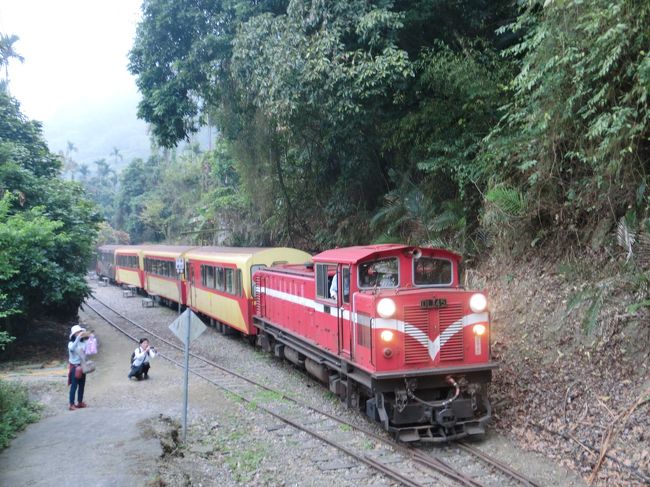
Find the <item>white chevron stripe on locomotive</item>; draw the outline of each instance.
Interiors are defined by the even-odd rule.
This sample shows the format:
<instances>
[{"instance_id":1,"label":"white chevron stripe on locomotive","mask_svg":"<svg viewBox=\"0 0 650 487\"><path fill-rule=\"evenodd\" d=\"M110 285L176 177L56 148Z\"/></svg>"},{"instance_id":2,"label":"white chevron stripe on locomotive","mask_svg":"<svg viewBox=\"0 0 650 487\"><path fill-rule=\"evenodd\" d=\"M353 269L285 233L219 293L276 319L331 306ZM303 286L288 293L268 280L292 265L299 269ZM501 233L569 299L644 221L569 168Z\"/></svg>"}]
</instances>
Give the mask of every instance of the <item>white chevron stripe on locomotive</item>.
<instances>
[{"instance_id":1,"label":"white chevron stripe on locomotive","mask_svg":"<svg viewBox=\"0 0 650 487\"><path fill-rule=\"evenodd\" d=\"M435 360L436 356L440 353L440 349L457 333L466 327L479 323L487 323L488 319L488 315L487 311L482 313L473 313L462 317L462 319L455 322L451 325L433 341L429 340L429 354L432 360Z\"/></svg>"},{"instance_id":2,"label":"white chevron stripe on locomotive","mask_svg":"<svg viewBox=\"0 0 650 487\"><path fill-rule=\"evenodd\" d=\"M337 318L341 310L343 314L343 319L350 320L354 323L378 329L391 329L408 335L419 342L422 346L428 349L431 359L435 360L441 349L454 335L469 326L479 323L486 323L488 319L488 313L472 313L451 324L447 329L433 340L429 337L427 341L421 336L411 333L402 320L379 318L372 318L367 315L355 313L330 305L328 314ZM306 298L270 288L260 287L257 292L264 293L275 298L312 308L316 311L326 313L324 304Z\"/></svg>"}]
</instances>

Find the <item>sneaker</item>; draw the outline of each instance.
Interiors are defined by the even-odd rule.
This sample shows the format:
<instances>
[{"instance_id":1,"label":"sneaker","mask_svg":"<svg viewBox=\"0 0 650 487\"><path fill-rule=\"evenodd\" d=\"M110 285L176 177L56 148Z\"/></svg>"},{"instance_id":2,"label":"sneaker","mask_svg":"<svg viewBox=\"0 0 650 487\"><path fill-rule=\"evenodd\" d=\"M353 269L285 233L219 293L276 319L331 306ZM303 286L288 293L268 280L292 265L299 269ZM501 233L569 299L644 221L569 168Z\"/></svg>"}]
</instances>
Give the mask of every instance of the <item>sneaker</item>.
<instances>
[{"instance_id":1,"label":"sneaker","mask_svg":"<svg viewBox=\"0 0 650 487\"><path fill-rule=\"evenodd\" d=\"M74 404L70 404L69 406L69 410L72 411L77 409L77 408Z\"/></svg>"},{"instance_id":2,"label":"sneaker","mask_svg":"<svg viewBox=\"0 0 650 487\"><path fill-rule=\"evenodd\" d=\"M88 405L82 401L83 402L80 402L76 404L76 408L84 408L88 407Z\"/></svg>"},{"instance_id":3,"label":"sneaker","mask_svg":"<svg viewBox=\"0 0 650 487\"><path fill-rule=\"evenodd\" d=\"M146 372L143 376L144 379L147 380L149 379L149 377L147 373Z\"/></svg>"}]
</instances>

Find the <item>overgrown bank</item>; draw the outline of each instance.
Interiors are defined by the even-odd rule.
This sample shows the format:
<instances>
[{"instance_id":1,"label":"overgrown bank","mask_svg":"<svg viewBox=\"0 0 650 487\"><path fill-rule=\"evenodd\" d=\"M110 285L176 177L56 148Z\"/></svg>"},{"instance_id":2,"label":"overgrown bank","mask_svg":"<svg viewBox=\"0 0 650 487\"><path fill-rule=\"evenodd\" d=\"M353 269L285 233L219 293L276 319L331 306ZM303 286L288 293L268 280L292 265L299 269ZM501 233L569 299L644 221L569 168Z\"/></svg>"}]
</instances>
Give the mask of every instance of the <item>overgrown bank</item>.
<instances>
[{"instance_id":1,"label":"overgrown bank","mask_svg":"<svg viewBox=\"0 0 650 487\"><path fill-rule=\"evenodd\" d=\"M480 266L478 276L489 292L493 319L492 337L494 358L500 362L500 369L496 372L492 392L497 429L514 438L524 448L539 452L578 472L588 481L593 477L607 485L641 484L650 481L650 452L647 433L650 429L650 372L649 367L650 309L637 305L647 291L647 282L635 280L634 275L624 271L624 259L613 259L607 255L590 255L581 259L561 259L538 252L515 261L494 257Z\"/></svg>"}]
</instances>

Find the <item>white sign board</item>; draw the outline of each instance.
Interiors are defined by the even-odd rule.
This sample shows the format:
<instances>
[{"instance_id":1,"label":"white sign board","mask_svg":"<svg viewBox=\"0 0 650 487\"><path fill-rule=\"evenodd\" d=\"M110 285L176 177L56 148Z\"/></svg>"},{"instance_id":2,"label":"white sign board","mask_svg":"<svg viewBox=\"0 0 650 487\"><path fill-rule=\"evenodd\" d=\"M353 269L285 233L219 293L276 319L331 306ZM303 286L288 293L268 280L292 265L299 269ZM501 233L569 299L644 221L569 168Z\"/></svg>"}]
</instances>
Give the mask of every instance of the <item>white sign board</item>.
<instances>
[{"instance_id":1,"label":"white sign board","mask_svg":"<svg viewBox=\"0 0 650 487\"><path fill-rule=\"evenodd\" d=\"M185 264L183 259L181 258L177 258L176 261L176 270L178 274L184 272Z\"/></svg>"},{"instance_id":2,"label":"white sign board","mask_svg":"<svg viewBox=\"0 0 650 487\"><path fill-rule=\"evenodd\" d=\"M200 318L188 308L168 327L185 345L188 335L187 329L188 325L188 320L190 324L189 339L190 343L204 332L207 328ZM189 315L189 321L188 318L188 313Z\"/></svg>"}]
</instances>

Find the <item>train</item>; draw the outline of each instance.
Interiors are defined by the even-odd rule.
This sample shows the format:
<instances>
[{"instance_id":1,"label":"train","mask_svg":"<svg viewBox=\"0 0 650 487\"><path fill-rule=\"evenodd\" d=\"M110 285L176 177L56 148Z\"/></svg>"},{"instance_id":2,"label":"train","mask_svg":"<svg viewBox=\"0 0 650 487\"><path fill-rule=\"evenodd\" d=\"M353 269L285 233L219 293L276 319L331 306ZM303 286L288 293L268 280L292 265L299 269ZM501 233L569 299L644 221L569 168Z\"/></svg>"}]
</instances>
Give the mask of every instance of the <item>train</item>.
<instances>
[{"instance_id":1,"label":"train","mask_svg":"<svg viewBox=\"0 0 650 487\"><path fill-rule=\"evenodd\" d=\"M362 411L400 441L437 443L484 436L492 412L486 389L497 365L490 357L490 319L486 292L464 289L461 283L461 255L444 249L397 244L379 244L331 249L314 255L292 248L249 248L148 245L102 246L97 249L97 275L119 284L130 285L168 304L188 307L223 334L239 333L261 348L298 366L324 384L348 406Z\"/></svg>"}]
</instances>

